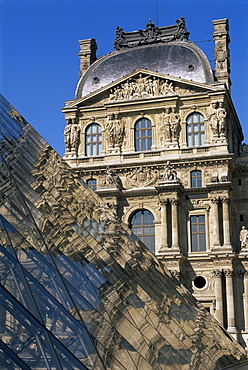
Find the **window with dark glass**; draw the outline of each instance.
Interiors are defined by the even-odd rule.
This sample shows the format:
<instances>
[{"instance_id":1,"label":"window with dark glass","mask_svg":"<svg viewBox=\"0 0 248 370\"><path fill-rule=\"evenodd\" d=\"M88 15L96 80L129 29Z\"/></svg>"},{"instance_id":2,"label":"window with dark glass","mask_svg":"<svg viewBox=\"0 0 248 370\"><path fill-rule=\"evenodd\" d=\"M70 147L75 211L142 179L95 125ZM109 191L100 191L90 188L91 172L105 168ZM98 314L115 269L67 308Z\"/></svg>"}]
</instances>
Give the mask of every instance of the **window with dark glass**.
<instances>
[{"instance_id":1,"label":"window with dark glass","mask_svg":"<svg viewBox=\"0 0 248 370\"><path fill-rule=\"evenodd\" d=\"M203 145L205 140L204 119L204 118L200 113L194 112L196 113L193 113L188 116L186 121L187 125L187 142L188 146L196 146Z\"/></svg>"},{"instance_id":2,"label":"window with dark glass","mask_svg":"<svg viewBox=\"0 0 248 370\"><path fill-rule=\"evenodd\" d=\"M197 170L191 172L191 187L193 188L197 188L202 187L202 175L201 171Z\"/></svg>"},{"instance_id":3,"label":"window with dark glass","mask_svg":"<svg viewBox=\"0 0 248 370\"><path fill-rule=\"evenodd\" d=\"M102 130L100 125L95 123L91 123L86 129L86 155L89 156L95 155L99 155L101 154L102 146Z\"/></svg>"},{"instance_id":4,"label":"window with dark glass","mask_svg":"<svg viewBox=\"0 0 248 370\"><path fill-rule=\"evenodd\" d=\"M145 118L142 118L135 123L135 128L134 132L135 140L135 150L138 151L142 151L151 150L152 142L152 126L151 121Z\"/></svg>"},{"instance_id":5,"label":"window with dark glass","mask_svg":"<svg viewBox=\"0 0 248 370\"><path fill-rule=\"evenodd\" d=\"M206 249L206 241L205 220L205 215L193 215L191 216L190 217L190 222L191 242L191 251L194 252L205 251Z\"/></svg>"},{"instance_id":6,"label":"window with dark glass","mask_svg":"<svg viewBox=\"0 0 248 370\"><path fill-rule=\"evenodd\" d=\"M88 179L86 182L89 187L93 190L95 191L96 189L96 183L97 185L96 179Z\"/></svg>"},{"instance_id":7,"label":"window with dark glass","mask_svg":"<svg viewBox=\"0 0 248 370\"><path fill-rule=\"evenodd\" d=\"M131 228L131 229L148 248L154 253L155 253L155 235L154 218L153 214L150 211L146 210L140 210L135 213L132 217L130 222Z\"/></svg>"}]
</instances>

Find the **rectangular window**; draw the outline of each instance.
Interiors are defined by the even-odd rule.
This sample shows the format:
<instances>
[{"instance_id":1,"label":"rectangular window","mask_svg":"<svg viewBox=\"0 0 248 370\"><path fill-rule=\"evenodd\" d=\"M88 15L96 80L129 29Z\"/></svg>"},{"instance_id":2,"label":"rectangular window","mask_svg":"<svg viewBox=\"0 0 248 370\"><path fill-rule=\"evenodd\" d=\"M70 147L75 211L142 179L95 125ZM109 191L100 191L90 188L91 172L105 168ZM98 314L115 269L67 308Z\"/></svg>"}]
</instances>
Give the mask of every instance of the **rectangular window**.
<instances>
[{"instance_id":1,"label":"rectangular window","mask_svg":"<svg viewBox=\"0 0 248 370\"><path fill-rule=\"evenodd\" d=\"M191 245L191 251L193 252L206 251L206 240L205 219L205 215L194 215L190 216L190 225Z\"/></svg>"}]
</instances>

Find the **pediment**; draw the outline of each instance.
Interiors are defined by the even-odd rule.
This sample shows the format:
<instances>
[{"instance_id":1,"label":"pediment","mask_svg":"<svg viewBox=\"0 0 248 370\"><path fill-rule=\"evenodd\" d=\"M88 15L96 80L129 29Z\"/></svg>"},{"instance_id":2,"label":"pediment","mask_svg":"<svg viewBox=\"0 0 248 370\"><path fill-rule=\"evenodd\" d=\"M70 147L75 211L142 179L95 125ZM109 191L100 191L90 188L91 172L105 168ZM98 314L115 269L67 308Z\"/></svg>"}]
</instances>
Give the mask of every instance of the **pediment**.
<instances>
[{"instance_id":1,"label":"pediment","mask_svg":"<svg viewBox=\"0 0 248 370\"><path fill-rule=\"evenodd\" d=\"M84 97L77 100L69 101L64 109L69 108L77 108L85 106L94 106L114 103L140 99L146 99L160 97L167 97L175 95L180 96L191 95L219 90L219 87L211 85L195 82L158 73L150 72L149 71L140 69L133 72Z\"/></svg>"}]
</instances>

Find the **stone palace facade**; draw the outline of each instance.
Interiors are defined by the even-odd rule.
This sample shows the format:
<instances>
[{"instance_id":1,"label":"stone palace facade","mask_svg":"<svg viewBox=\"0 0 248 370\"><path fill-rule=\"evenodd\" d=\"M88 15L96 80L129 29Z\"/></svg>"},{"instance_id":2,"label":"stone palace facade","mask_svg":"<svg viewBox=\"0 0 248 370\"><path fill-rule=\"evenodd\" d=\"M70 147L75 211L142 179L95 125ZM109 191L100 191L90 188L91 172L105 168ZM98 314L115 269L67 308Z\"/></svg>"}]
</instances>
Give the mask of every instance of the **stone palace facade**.
<instances>
[{"instance_id":1,"label":"stone palace facade","mask_svg":"<svg viewBox=\"0 0 248 370\"><path fill-rule=\"evenodd\" d=\"M129 32L117 27L114 51L98 59L96 55L97 45L94 39L80 40L80 79L77 86L75 98L68 101L62 110L66 121L64 136L66 148L64 158L74 171L76 175L96 191L116 214L116 218L125 222L133 231L219 322L246 348L248 336L248 249L247 245L248 207L248 146L242 144L243 138L242 129L230 95L230 75L229 28L227 18L213 21L215 71L213 72L206 56L198 46L189 40L184 18L180 18L175 25L158 28L150 21L144 30Z\"/></svg>"}]
</instances>

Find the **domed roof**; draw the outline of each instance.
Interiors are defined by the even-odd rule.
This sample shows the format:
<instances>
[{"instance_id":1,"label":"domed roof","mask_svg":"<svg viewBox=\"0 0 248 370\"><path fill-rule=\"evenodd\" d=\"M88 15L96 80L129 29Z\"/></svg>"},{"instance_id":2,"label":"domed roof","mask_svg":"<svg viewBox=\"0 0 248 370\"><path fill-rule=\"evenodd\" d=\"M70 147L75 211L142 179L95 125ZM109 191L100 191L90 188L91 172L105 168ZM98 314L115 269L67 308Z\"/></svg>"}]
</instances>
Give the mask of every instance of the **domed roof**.
<instances>
[{"instance_id":1,"label":"domed roof","mask_svg":"<svg viewBox=\"0 0 248 370\"><path fill-rule=\"evenodd\" d=\"M214 82L213 73L209 62L206 56L200 48L192 42L188 41L188 33L185 27L185 22L183 18L178 21L178 25L160 28L155 27L151 22L147 24L147 29L126 33L118 27L116 32L118 36L115 40L115 46L116 50L102 57L93 63L79 81L76 91L76 98L80 98L87 95L92 92L136 70L143 69L168 75L179 77L197 82L209 84ZM172 29L174 33L170 33Z\"/></svg>"}]
</instances>

